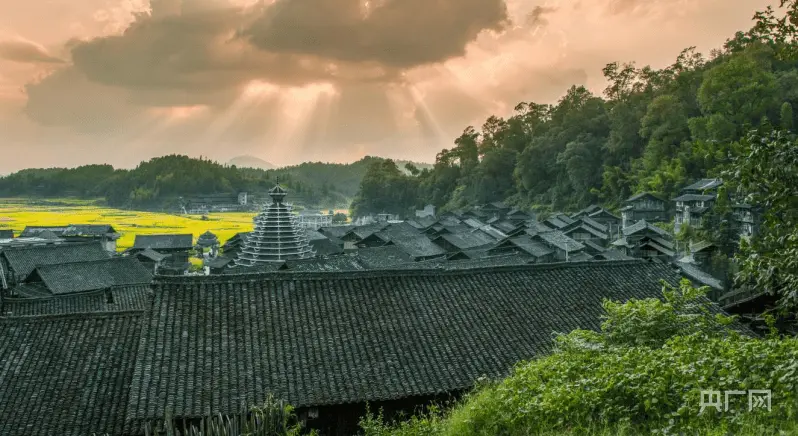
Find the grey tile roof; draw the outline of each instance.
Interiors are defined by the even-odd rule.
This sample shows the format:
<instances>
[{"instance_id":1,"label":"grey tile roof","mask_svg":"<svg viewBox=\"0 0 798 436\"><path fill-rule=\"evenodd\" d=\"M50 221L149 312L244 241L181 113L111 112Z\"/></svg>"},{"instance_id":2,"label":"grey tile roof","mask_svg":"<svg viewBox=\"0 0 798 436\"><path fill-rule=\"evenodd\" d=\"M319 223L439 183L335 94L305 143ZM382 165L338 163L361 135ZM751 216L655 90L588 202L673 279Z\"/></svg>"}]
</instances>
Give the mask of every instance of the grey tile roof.
<instances>
[{"instance_id":1,"label":"grey tile roof","mask_svg":"<svg viewBox=\"0 0 798 436\"><path fill-rule=\"evenodd\" d=\"M416 229L406 223L401 223L391 224L381 231L378 235L395 245L410 256L414 258L419 258L437 256L441 256L445 254L445 250L435 244L427 237Z\"/></svg>"},{"instance_id":2,"label":"grey tile roof","mask_svg":"<svg viewBox=\"0 0 798 436\"><path fill-rule=\"evenodd\" d=\"M491 225L502 232L507 233L513 232L515 230L520 226L512 222L505 220L496 222L492 223Z\"/></svg>"},{"instance_id":3,"label":"grey tile roof","mask_svg":"<svg viewBox=\"0 0 798 436\"><path fill-rule=\"evenodd\" d=\"M667 231L656 226L644 220L640 220L634 224L623 229L624 236L630 236L635 234L639 232L647 230L664 237L670 237L670 235Z\"/></svg>"},{"instance_id":4,"label":"grey tile roof","mask_svg":"<svg viewBox=\"0 0 798 436\"><path fill-rule=\"evenodd\" d=\"M464 224L469 227L474 229L478 229L483 227L487 224L475 218L468 218L463 221L463 225Z\"/></svg>"},{"instance_id":5,"label":"grey tile roof","mask_svg":"<svg viewBox=\"0 0 798 436\"><path fill-rule=\"evenodd\" d=\"M315 252L317 256L321 256L334 255L339 254L343 252L343 248L325 236L324 238L320 239L312 239L308 242Z\"/></svg>"},{"instance_id":6,"label":"grey tile roof","mask_svg":"<svg viewBox=\"0 0 798 436\"><path fill-rule=\"evenodd\" d=\"M701 191L709 189L713 189L717 187L722 185L724 183L719 179L700 179L694 183L682 189L682 191Z\"/></svg>"},{"instance_id":7,"label":"grey tile roof","mask_svg":"<svg viewBox=\"0 0 798 436\"><path fill-rule=\"evenodd\" d=\"M150 248L148 248L135 254L136 257L142 257L151 260L155 262L159 262L169 257L169 254L165 254L159 253L154 250Z\"/></svg>"},{"instance_id":8,"label":"grey tile roof","mask_svg":"<svg viewBox=\"0 0 798 436\"><path fill-rule=\"evenodd\" d=\"M343 225L337 226L324 227L318 230L323 234L337 238L341 238L347 233L355 227L354 225Z\"/></svg>"},{"instance_id":9,"label":"grey tile roof","mask_svg":"<svg viewBox=\"0 0 798 436\"><path fill-rule=\"evenodd\" d=\"M132 373L140 340L141 311L110 314L88 314L57 316L43 316L0 319L0 354L3 364L0 369L0 434L12 436L36 436L41 435L86 436L94 433L122 435Z\"/></svg>"},{"instance_id":10,"label":"grey tile roof","mask_svg":"<svg viewBox=\"0 0 798 436\"><path fill-rule=\"evenodd\" d=\"M664 201L663 199L649 192L644 192L637 194L630 197L623 202L628 203L633 202L646 197L649 197L656 200L660 201Z\"/></svg>"},{"instance_id":11,"label":"grey tile roof","mask_svg":"<svg viewBox=\"0 0 798 436\"><path fill-rule=\"evenodd\" d=\"M530 220L525 223L527 229L532 233L529 234L534 234L553 230L553 228L542 223L536 220Z\"/></svg>"},{"instance_id":12,"label":"grey tile roof","mask_svg":"<svg viewBox=\"0 0 798 436\"><path fill-rule=\"evenodd\" d=\"M691 244L690 249L691 252L694 253L699 252L705 250L709 248L716 248L715 244L709 241L702 241L695 244Z\"/></svg>"},{"instance_id":13,"label":"grey tile roof","mask_svg":"<svg viewBox=\"0 0 798 436\"><path fill-rule=\"evenodd\" d=\"M230 256L217 256L217 257L205 263L205 266L216 269L219 268L224 268L230 265L234 262L235 258Z\"/></svg>"},{"instance_id":14,"label":"grey tile roof","mask_svg":"<svg viewBox=\"0 0 798 436\"><path fill-rule=\"evenodd\" d=\"M596 221L592 218L588 216L583 216L578 220L592 227L601 232L606 234L609 228L605 225Z\"/></svg>"},{"instance_id":15,"label":"grey tile roof","mask_svg":"<svg viewBox=\"0 0 798 436\"><path fill-rule=\"evenodd\" d=\"M410 256L397 246L393 245L387 246L359 249L355 253L361 263L369 269L379 269L413 261Z\"/></svg>"},{"instance_id":16,"label":"grey tile roof","mask_svg":"<svg viewBox=\"0 0 798 436\"><path fill-rule=\"evenodd\" d=\"M117 286L146 285L152 281L152 272L134 257L116 257L97 261L79 262L38 266L28 279L36 282L38 277L53 294L66 294L104 289Z\"/></svg>"},{"instance_id":17,"label":"grey tile roof","mask_svg":"<svg viewBox=\"0 0 798 436\"><path fill-rule=\"evenodd\" d=\"M641 247L646 246L653 248L657 251L669 257L673 257L675 255L674 251L669 249L654 241L650 240L644 242L640 245Z\"/></svg>"},{"instance_id":18,"label":"grey tile roof","mask_svg":"<svg viewBox=\"0 0 798 436\"><path fill-rule=\"evenodd\" d=\"M722 291L726 289L722 281L705 272L696 266L688 263L676 262L677 265L684 276L690 280L698 283L703 286L708 286L715 290Z\"/></svg>"},{"instance_id":19,"label":"grey tile roof","mask_svg":"<svg viewBox=\"0 0 798 436\"><path fill-rule=\"evenodd\" d=\"M590 240L586 240L584 241L579 241L584 245L585 245L586 249L590 248L589 249L596 253L600 253L606 251L606 248L603 247Z\"/></svg>"},{"instance_id":20,"label":"grey tile roof","mask_svg":"<svg viewBox=\"0 0 798 436\"><path fill-rule=\"evenodd\" d=\"M621 218L609 211L605 209L602 208L593 212L588 215L590 218L594 218L601 217L611 218L617 221L621 221Z\"/></svg>"},{"instance_id":21,"label":"grey tile roof","mask_svg":"<svg viewBox=\"0 0 798 436\"><path fill-rule=\"evenodd\" d=\"M584 223L580 221L568 227L562 231L565 235L569 235L572 233L579 231L583 231L591 234L596 238L605 240L609 239L607 233L603 232L588 224Z\"/></svg>"},{"instance_id":22,"label":"grey tile roof","mask_svg":"<svg viewBox=\"0 0 798 436\"><path fill-rule=\"evenodd\" d=\"M465 250L488 246L495 243L495 239L483 232L478 230L479 231L460 233L444 234L435 239L442 239L460 250Z\"/></svg>"},{"instance_id":23,"label":"grey tile roof","mask_svg":"<svg viewBox=\"0 0 798 436\"><path fill-rule=\"evenodd\" d=\"M548 247L543 243L533 240L531 236L527 235L523 235L521 236L513 237L506 240L494 247L495 249L500 250L514 247L518 250L523 252L536 258L544 257L553 253L553 250Z\"/></svg>"},{"instance_id":24,"label":"grey tile roof","mask_svg":"<svg viewBox=\"0 0 798 436\"><path fill-rule=\"evenodd\" d=\"M0 239L9 239L14 237L14 234L12 229L0 229Z\"/></svg>"},{"instance_id":25,"label":"grey tile roof","mask_svg":"<svg viewBox=\"0 0 798 436\"><path fill-rule=\"evenodd\" d=\"M59 236L66 230L67 226L26 226L24 230L20 233L19 237L39 237L42 232L48 231L52 233L57 236Z\"/></svg>"},{"instance_id":26,"label":"grey tile roof","mask_svg":"<svg viewBox=\"0 0 798 436\"><path fill-rule=\"evenodd\" d=\"M595 204L591 204L585 208L571 215L572 220L582 216L587 216L601 209L601 207Z\"/></svg>"},{"instance_id":27,"label":"grey tile roof","mask_svg":"<svg viewBox=\"0 0 798 436\"><path fill-rule=\"evenodd\" d=\"M673 199L672 201L682 202L701 201L708 201L713 200L717 197L714 195L710 195L688 194L683 194Z\"/></svg>"},{"instance_id":28,"label":"grey tile roof","mask_svg":"<svg viewBox=\"0 0 798 436\"><path fill-rule=\"evenodd\" d=\"M10 267L14 272L19 280L24 280L34 270L37 265L51 265L68 262L90 261L107 259L111 256L103 247L100 242L90 242L92 243L66 244L16 248L3 250L0 255L6 258Z\"/></svg>"},{"instance_id":29,"label":"grey tile roof","mask_svg":"<svg viewBox=\"0 0 798 436\"><path fill-rule=\"evenodd\" d=\"M286 260L284 269L289 271L308 272L331 272L354 271L361 271L367 269L355 256L343 255L345 256L334 256L327 258L314 258L298 260Z\"/></svg>"},{"instance_id":30,"label":"grey tile roof","mask_svg":"<svg viewBox=\"0 0 798 436\"><path fill-rule=\"evenodd\" d=\"M42 298L28 298L4 297L0 311L0 317L15 316L13 317L28 316L55 315L106 312L121 312L143 310L149 307L149 297L152 291L148 285L139 285L113 288L110 292L112 296L112 302L108 302L105 290L76 294L50 296Z\"/></svg>"},{"instance_id":31,"label":"grey tile roof","mask_svg":"<svg viewBox=\"0 0 798 436\"><path fill-rule=\"evenodd\" d=\"M357 240L361 240L381 231L386 228L389 224L380 222L361 226L355 226L344 235L348 238Z\"/></svg>"},{"instance_id":32,"label":"grey tile roof","mask_svg":"<svg viewBox=\"0 0 798 436\"><path fill-rule=\"evenodd\" d=\"M537 238L552 246L567 252L572 252L582 250L585 248L583 244L567 236L561 232L556 230L539 233L532 238Z\"/></svg>"},{"instance_id":33,"label":"grey tile roof","mask_svg":"<svg viewBox=\"0 0 798 436\"><path fill-rule=\"evenodd\" d=\"M190 250L193 246L193 235L189 234L163 234L145 235L137 234L132 249L143 249L150 248L156 250Z\"/></svg>"},{"instance_id":34,"label":"grey tile roof","mask_svg":"<svg viewBox=\"0 0 798 436\"><path fill-rule=\"evenodd\" d=\"M623 260L628 260L633 259L621 251L614 249L608 249L594 256L595 259L600 260L616 261Z\"/></svg>"},{"instance_id":35,"label":"grey tile roof","mask_svg":"<svg viewBox=\"0 0 798 436\"><path fill-rule=\"evenodd\" d=\"M557 217L552 216L552 217L547 218L543 223L548 224L553 227L557 229L562 229L568 226L568 224Z\"/></svg>"},{"instance_id":36,"label":"grey tile roof","mask_svg":"<svg viewBox=\"0 0 798 436\"><path fill-rule=\"evenodd\" d=\"M71 224L65 228L61 236L67 237L72 236L92 237L96 237L117 234L116 230L111 225L105 224Z\"/></svg>"},{"instance_id":37,"label":"grey tile roof","mask_svg":"<svg viewBox=\"0 0 798 436\"><path fill-rule=\"evenodd\" d=\"M515 363L551 350L551 332L599 328L602 299L622 300L661 296L660 278L675 284L680 276L669 265L632 261L479 268L459 271L410 271L330 273L283 273L267 276L163 278L155 290L154 309L148 316L141 336L126 416L133 422L160 418L167 407L173 407L176 417L237 412L243 404L259 404L271 393L297 407L385 400L452 391L471 387L479 376L504 377Z\"/></svg>"}]
</instances>

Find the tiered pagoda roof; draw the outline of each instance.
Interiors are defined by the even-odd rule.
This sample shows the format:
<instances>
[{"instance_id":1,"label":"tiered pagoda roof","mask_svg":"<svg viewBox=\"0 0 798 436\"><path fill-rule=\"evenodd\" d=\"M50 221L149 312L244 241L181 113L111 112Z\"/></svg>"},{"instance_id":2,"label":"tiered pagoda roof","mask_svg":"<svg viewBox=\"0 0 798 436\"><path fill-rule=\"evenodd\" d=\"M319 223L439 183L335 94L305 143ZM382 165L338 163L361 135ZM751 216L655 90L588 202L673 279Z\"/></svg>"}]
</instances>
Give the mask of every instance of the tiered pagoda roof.
<instances>
[{"instance_id":1,"label":"tiered pagoda roof","mask_svg":"<svg viewBox=\"0 0 798 436\"><path fill-rule=\"evenodd\" d=\"M273 188L269 192L273 202L254 218L254 230L247 236L235 262L238 266L252 266L269 262L279 262L292 259L304 259L316 256L304 231L298 226L296 217L292 212L292 205L283 202L287 192L278 185Z\"/></svg>"}]
</instances>

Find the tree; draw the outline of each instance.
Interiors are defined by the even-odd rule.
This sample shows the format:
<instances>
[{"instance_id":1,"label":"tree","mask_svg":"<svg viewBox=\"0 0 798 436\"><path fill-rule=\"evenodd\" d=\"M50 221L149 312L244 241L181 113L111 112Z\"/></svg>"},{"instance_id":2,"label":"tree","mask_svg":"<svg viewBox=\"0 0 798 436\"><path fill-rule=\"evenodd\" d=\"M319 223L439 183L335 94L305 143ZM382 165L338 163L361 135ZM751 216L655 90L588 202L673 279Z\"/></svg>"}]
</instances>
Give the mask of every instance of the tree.
<instances>
[{"instance_id":1,"label":"tree","mask_svg":"<svg viewBox=\"0 0 798 436\"><path fill-rule=\"evenodd\" d=\"M788 101L782 104L780 111L780 125L782 130L789 131L793 131L793 124L794 118L792 105Z\"/></svg>"},{"instance_id":2,"label":"tree","mask_svg":"<svg viewBox=\"0 0 798 436\"><path fill-rule=\"evenodd\" d=\"M743 243L737 259L742 269L737 278L739 283L753 286L757 289L777 295L782 309L789 310L798 308L798 144L793 133L782 131L765 133L753 131L745 139L743 153L733 161L732 168L726 172L726 177L738 183L737 195L749 204L760 205L764 208L763 220L759 233L748 243Z\"/></svg>"},{"instance_id":3,"label":"tree","mask_svg":"<svg viewBox=\"0 0 798 436\"><path fill-rule=\"evenodd\" d=\"M336 224L339 224L346 223L348 219L347 214L343 213L338 212L340 213L335 213L332 218L332 222Z\"/></svg>"}]
</instances>

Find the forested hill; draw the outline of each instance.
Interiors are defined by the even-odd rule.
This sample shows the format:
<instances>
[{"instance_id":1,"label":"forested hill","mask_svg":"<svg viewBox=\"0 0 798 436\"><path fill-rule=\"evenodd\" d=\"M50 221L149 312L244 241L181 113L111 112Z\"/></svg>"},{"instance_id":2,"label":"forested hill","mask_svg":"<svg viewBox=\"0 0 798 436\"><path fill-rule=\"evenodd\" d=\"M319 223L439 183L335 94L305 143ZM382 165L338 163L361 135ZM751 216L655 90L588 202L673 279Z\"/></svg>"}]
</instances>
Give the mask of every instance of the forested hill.
<instances>
[{"instance_id":1,"label":"forested hill","mask_svg":"<svg viewBox=\"0 0 798 436\"><path fill-rule=\"evenodd\" d=\"M367 174L353 207L358 215L384 211L402 213L429 202L446 210L501 199L518 206L571 211L599 201L612 208L634 193L648 190L669 199L685 184L699 178L717 176L737 151L741 138L752 128L782 127L791 130L796 118L793 109L798 102L798 58L794 54L796 27L769 10L756 14L752 30L735 34L723 46L706 55L687 47L668 68L637 67L634 63L611 63L602 70L609 84L601 97L580 86L571 87L556 105L521 102L509 118L489 117L480 130L468 126L451 148L442 150L438 155L433 169L408 178L390 164L375 165Z\"/></svg>"},{"instance_id":2,"label":"forested hill","mask_svg":"<svg viewBox=\"0 0 798 436\"><path fill-rule=\"evenodd\" d=\"M143 162L133 170L115 169L109 165L90 165L73 168L27 169L0 178L0 197L25 196L54 197L73 196L87 198L104 197L112 207L151 208L175 207L177 197L220 193L263 192L273 186L277 179L292 192L309 203L324 207L347 207L357 191L361 179L370 165L383 159L369 156L351 164L310 163L270 170L243 168L225 165L202 158L196 159L178 155L170 155Z\"/></svg>"}]
</instances>

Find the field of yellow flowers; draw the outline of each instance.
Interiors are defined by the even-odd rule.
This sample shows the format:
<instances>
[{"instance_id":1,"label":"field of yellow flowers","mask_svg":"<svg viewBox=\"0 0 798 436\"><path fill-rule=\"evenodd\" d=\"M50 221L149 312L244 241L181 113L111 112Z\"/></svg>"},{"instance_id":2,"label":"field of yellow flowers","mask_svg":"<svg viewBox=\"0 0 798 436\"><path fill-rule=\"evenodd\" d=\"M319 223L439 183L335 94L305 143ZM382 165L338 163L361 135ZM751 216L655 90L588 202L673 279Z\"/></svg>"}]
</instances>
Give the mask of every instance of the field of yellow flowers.
<instances>
[{"instance_id":1,"label":"field of yellow flowers","mask_svg":"<svg viewBox=\"0 0 798 436\"><path fill-rule=\"evenodd\" d=\"M191 233L196 237L208 230L216 234L222 244L237 232L247 232L252 230L252 219L255 213L221 213L209 214L206 221L195 215L190 216L151 212L131 211L107 208L99 201L64 199L50 200L0 199L0 229L13 229L17 235L27 226L61 226L69 224L111 224L122 235L117 242L118 250L122 251L132 246L135 238L135 234Z\"/></svg>"}]
</instances>

